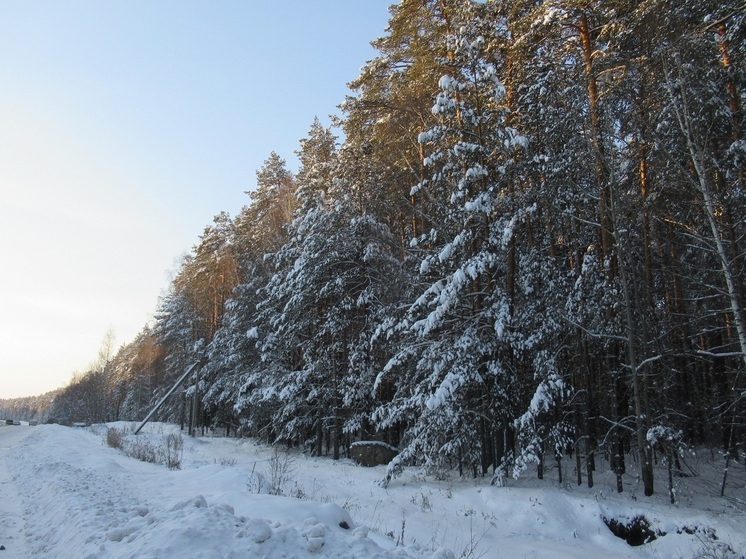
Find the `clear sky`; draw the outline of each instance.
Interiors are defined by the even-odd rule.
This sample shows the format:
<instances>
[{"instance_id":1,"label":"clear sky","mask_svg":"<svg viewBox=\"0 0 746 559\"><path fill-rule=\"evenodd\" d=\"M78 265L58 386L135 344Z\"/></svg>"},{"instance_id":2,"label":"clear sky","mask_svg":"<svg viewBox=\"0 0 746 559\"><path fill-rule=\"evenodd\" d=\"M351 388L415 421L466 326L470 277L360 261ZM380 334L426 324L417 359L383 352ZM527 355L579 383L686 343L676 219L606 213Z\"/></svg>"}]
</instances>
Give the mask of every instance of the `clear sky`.
<instances>
[{"instance_id":1,"label":"clear sky","mask_svg":"<svg viewBox=\"0 0 746 559\"><path fill-rule=\"evenodd\" d=\"M35 395L66 385L74 372L82 372L94 361L107 331L113 329L118 344L129 342L152 317L181 255L189 251L213 216L224 210L235 216L248 199L245 191L255 188L255 172L274 149L294 168L298 140L306 135L315 115L327 124L362 65L376 54L368 43L385 32L390 0L177 0L102 1L98 0L5 0L0 3L0 398Z\"/></svg>"}]
</instances>

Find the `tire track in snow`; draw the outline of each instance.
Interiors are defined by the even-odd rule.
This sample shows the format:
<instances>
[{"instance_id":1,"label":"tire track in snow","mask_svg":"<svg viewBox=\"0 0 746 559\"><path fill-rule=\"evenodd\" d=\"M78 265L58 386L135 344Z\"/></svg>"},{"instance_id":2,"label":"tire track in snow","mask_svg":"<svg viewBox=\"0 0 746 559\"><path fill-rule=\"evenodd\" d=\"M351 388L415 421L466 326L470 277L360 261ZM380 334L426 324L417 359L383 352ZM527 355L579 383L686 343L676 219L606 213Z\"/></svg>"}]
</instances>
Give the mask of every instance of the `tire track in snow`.
<instances>
[{"instance_id":1,"label":"tire track in snow","mask_svg":"<svg viewBox=\"0 0 746 559\"><path fill-rule=\"evenodd\" d=\"M148 510L133 490L131 475L121 470L121 475L111 475L115 467L100 468L95 461L86 467L85 462L90 453L86 451L86 446L91 444L91 439L82 433L78 464L72 464L65 458L59 458L64 450L50 442L50 437L32 436L21 442L8 462L20 495L20 506L24 512L27 553L29 557L59 559L61 550L76 550L76 555L82 558L106 549L108 533L129 522L132 518L146 516Z\"/></svg>"},{"instance_id":2,"label":"tire track in snow","mask_svg":"<svg viewBox=\"0 0 746 559\"><path fill-rule=\"evenodd\" d=\"M14 454L21 441L30 435L32 431L30 427L10 426L0 426L0 552L3 559L25 559L28 555L24 534L24 521L20 499L16 486L15 480L8 467L8 457Z\"/></svg>"}]
</instances>

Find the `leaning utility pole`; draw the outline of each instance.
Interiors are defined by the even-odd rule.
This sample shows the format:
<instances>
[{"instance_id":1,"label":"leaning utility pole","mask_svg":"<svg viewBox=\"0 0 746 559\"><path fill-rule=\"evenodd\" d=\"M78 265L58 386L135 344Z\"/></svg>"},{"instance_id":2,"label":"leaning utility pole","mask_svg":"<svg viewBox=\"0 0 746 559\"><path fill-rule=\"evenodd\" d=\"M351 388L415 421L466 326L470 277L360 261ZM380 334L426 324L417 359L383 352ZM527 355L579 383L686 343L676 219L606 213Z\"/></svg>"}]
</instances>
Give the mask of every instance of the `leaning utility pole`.
<instances>
[{"instance_id":1,"label":"leaning utility pole","mask_svg":"<svg viewBox=\"0 0 746 559\"><path fill-rule=\"evenodd\" d=\"M181 377L176 382L148 414L138 427L134 432L136 436L142 428L172 394L188 377L195 369L197 367L203 365L203 360L199 360L191 365Z\"/></svg>"}]
</instances>

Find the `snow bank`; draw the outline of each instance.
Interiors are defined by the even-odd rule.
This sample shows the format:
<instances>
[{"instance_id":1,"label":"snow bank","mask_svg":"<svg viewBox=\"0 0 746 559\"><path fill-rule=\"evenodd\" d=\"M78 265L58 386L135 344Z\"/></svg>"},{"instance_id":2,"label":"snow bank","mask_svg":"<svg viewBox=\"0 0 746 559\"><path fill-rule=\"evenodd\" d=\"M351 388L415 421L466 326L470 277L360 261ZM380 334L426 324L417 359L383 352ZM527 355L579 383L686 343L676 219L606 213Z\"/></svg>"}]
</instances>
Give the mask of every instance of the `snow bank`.
<instances>
[{"instance_id":1,"label":"snow bank","mask_svg":"<svg viewBox=\"0 0 746 559\"><path fill-rule=\"evenodd\" d=\"M615 476L598 471L594 489L553 482L549 464L543 482L527 477L500 489L489 485L489 479L425 479L416 469L407 470L385 488L379 486L387 467L360 468L351 461L293 455L281 495L257 494L256 476L269 476L274 450L247 440L185 437L182 470L172 471L163 466L138 462L105 445L103 432L44 425L36 429L7 455L7 465L23 519L26 551L3 550L3 558L184 558L292 557L449 559L458 557L582 559L627 558L685 559L707 556L729 559L742 557L746 548L744 487L733 487L731 499L718 499L715 477L679 479L682 500L676 507L668 504L666 491L644 499L636 485L633 471L625 476L625 494L614 493ZM612 535L603 518L625 521L642 514L656 532L667 534L637 548ZM175 428L148 424L144 437L155 444ZM693 488L700 482L704 490L698 493Z\"/></svg>"},{"instance_id":2,"label":"snow bank","mask_svg":"<svg viewBox=\"0 0 746 559\"><path fill-rule=\"evenodd\" d=\"M303 501L287 497L248 493L246 487L247 472L237 468L215 465L175 472L161 466L134 461L103 445L102 438L88 431L46 425L19 444L11 465L25 512L27 541L30 556L37 558L179 558L210 559L248 557L412 558L432 556L401 548L386 551L369 537L367 528L356 527L348 512L334 504ZM201 486L206 493L195 493L196 486Z\"/></svg>"}]
</instances>

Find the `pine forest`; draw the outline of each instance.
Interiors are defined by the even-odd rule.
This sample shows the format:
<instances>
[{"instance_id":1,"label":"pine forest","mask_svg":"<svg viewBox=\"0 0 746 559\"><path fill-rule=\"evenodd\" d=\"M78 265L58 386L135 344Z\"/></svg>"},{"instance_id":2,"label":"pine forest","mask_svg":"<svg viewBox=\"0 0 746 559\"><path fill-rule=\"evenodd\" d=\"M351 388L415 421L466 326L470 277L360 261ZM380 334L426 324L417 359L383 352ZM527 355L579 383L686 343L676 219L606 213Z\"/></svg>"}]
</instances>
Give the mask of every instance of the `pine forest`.
<instances>
[{"instance_id":1,"label":"pine forest","mask_svg":"<svg viewBox=\"0 0 746 559\"><path fill-rule=\"evenodd\" d=\"M339 459L355 441L382 441L398 449L385 478L393 479L404 465L420 466L428 475L450 470L462 476L488 476L497 484L565 462L572 482L592 486L597 460L603 455L618 479L629 469L638 470L646 496L662 490L666 481L652 479L654 462L675 459L681 447L711 444L729 460L743 460L746 449L746 123L743 109L746 78L746 7L738 0L403 0L390 8L389 28L373 44L378 54L362 68L330 129L315 119L297 149L297 173L272 148L238 215L218 214L180 265L153 320L135 340L100 358L92 369L44 400L50 417L89 422L142 419L192 365L198 365L155 416L196 429L217 427Z\"/></svg>"}]
</instances>

